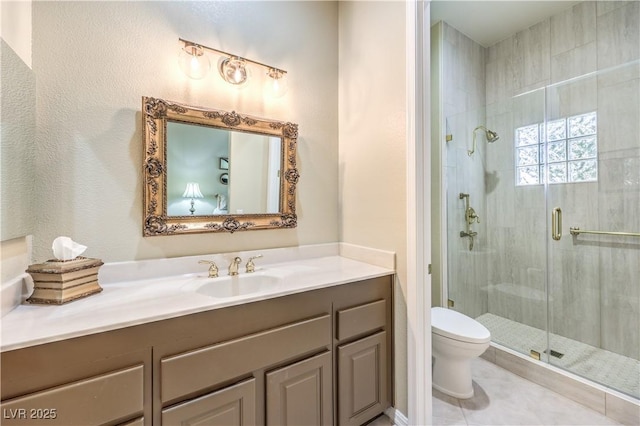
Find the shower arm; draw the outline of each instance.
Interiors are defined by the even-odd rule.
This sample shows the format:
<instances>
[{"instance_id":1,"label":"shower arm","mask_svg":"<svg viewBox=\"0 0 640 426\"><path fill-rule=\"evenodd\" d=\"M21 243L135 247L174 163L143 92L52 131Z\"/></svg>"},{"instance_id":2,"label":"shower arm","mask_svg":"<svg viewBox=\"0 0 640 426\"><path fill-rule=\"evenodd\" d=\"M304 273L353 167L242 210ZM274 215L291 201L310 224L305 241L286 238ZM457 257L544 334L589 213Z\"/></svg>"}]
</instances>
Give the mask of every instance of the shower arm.
<instances>
[{"instance_id":1,"label":"shower arm","mask_svg":"<svg viewBox=\"0 0 640 426\"><path fill-rule=\"evenodd\" d=\"M476 131L480 129L482 129L485 133L488 142L491 143L498 139L499 138L496 132L494 132L488 129L484 126L481 125L476 127L473 131L472 145L472 149L467 151L468 155L468 156L472 156L474 153L476 149Z\"/></svg>"},{"instance_id":2,"label":"shower arm","mask_svg":"<svg viewBox=\"0 0 640 426\"><path fill-rule=\"evenodd\" d=\"M470 157L474 154L476 147L476 133L475 133L478 128L475 128L473 132L472 145L472 149L467 151L468 156L470 156Z\"/></svg>"}]
</instances>

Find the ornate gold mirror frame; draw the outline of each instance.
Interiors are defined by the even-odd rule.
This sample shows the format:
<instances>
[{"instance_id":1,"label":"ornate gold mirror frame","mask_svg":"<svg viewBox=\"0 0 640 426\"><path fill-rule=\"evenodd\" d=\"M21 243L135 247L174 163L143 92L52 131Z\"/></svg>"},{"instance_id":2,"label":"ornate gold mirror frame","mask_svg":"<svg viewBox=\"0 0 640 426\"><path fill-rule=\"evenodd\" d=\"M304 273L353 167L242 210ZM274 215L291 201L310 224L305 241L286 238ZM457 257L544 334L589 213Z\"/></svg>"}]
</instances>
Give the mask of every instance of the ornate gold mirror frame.
<instances>
[{"instance_id":1,"label":"ornate gold mirror frame","mask_svg":"<svg viewBox=\"0 0 640 426\"><path fill-rule=\"evenodd\" d=\"M152 236L212 232L232 232L249 230L295 228L297 224L296 205L296 187L299 177L296 165L296 150L298 131L297 124L241 115L237 113L191 106L156 98L142 97L144 162L143 167L143 236ZM279 211L274 213L207 215L208 216L168 216L167 211L167 121L199 125L281 138L281 153Z\"/></svg>"}]
</instances>

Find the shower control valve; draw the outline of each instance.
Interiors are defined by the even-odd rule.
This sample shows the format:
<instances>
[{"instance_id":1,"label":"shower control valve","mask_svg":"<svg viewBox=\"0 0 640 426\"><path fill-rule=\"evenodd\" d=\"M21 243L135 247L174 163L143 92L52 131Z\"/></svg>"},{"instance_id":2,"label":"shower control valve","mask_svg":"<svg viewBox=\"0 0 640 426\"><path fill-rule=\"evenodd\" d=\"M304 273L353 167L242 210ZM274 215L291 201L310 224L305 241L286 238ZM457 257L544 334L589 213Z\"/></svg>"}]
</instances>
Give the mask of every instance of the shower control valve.
<instances>
[{"instance_id":1,"label":"shower control valve","mask_svg":"<svg viewBox=\"0 0 640 426\"><path fill-rule=\"evenodd\" d=\"M475 222L480 223L480 219L473 208L469 206L466 210L465 215L466 220L468 224L472 224L475 220Z\"/></svg>"}]
</instances>

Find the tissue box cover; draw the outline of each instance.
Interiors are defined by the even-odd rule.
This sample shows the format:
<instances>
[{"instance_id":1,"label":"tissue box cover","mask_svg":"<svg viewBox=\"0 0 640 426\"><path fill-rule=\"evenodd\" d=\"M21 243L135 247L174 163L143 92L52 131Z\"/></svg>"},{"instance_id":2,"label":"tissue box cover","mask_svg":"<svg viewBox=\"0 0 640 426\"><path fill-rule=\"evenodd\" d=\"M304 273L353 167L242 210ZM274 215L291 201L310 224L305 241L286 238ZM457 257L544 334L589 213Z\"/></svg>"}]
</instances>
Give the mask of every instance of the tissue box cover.
<instances>
[{"instance_id":1,"label":"tissue box cover","mask_svg":"<svg viewBox=\"0 0 640 426\"><path fill-rule=\"evenodd\" d=\"M34 283L34 291L27 301L31 303L44 304L62 304L88 296L103 291L98 282L98 270L104 263L99 259L78 257L72 260L64 261L52 260L39 264L30 265L26 272L32 276Z\"/></svg>"}]
</instances>

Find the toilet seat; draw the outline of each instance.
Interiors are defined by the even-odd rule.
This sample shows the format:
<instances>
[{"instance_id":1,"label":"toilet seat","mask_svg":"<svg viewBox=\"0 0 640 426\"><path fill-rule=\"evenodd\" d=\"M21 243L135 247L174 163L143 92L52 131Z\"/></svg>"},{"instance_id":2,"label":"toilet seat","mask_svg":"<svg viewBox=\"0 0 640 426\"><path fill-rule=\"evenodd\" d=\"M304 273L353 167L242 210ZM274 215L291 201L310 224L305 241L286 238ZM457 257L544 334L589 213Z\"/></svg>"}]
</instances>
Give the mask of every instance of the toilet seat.
<instances>
[{"instance_id":1,"label":"toilet seat","mask_svg":"<svg viewBox=\"0 0 640 426\"><path fill-rule=\"evenodd\" d=\"M491 338L489 330L477 321L467 316L456 311L440 307L433 307L431 310L432 332L441 336L463 342L481 344L489 342Z\"/></svg>"}]
</instances>

